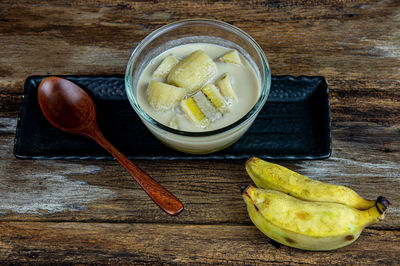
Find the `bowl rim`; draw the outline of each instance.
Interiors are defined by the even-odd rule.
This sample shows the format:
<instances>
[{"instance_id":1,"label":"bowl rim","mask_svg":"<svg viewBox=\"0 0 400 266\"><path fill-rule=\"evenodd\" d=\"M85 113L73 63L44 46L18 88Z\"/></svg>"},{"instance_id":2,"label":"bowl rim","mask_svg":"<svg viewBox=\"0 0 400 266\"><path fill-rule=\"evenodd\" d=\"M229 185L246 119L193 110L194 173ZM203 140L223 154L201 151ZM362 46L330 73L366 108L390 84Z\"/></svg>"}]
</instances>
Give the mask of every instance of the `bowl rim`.
<instances>
[{"instance_id":1,"label":"bowl rim","mask_svg":"<svg viewBox=\"0 0 400 266\"><path fill-rule=\"evenodd\" d=\"M231 24L222 21L211 19L195 18L197 19L186 19L177 21L164 25L153 31L148 35L136 46L131 55L126 68L124 82L125 80L125 88L128 99L131 105L140 118L155 127L177 135L195 137L204 137L211 136L235 130L238 126L247 124L253 117L257 115L264 105L268 97L271 84L271 72L267 58L263 50L253 38L247 33L241 29ZM133 86L131 86L132 74L131 76L133 63L140 53L140 52L146 45L165 31L187 24L188 23L196 24L197 23L216 24L225 29L227 28L248 41L254 48L260 57L264 70L264 82L261 87L259 96L253 107L242 117L231 124L214 130L197 132L187 131L171 128L155 120L143 110L134 96Z\"/></svg>"}]
</instances>

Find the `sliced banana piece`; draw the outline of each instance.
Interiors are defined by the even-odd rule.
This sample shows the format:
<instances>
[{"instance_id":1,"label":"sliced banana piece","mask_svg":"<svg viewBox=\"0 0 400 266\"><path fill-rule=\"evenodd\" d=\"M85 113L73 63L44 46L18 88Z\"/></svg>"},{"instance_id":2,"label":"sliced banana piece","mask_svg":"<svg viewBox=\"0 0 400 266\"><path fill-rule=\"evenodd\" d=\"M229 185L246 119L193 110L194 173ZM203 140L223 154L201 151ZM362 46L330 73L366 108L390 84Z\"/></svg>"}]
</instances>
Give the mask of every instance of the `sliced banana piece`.
<instances>
[{"instance_id":1,"label":"sliced banana piece","mask_svg":"<svg viewBox=\"0 0 400 266\"><path fill-rule=\"evenodd\" d=\"M231 83L229 74L225 73L219 80L217 80L215 84L217 85L220 90L222 95L229 99L237 102L238 100L236 93L234 91Z\"/></svg>"},{"instance_id":2,"label":"sliced banana piece","mask_svg":"<svg viewBox=\"0 0 400 266\"><path fill-rule=\"evenodd\" d=\"M213 84L207 84L202 90L202 91L208 98L217 109L223 114L227 112L229 106L225 99L221 94L218 88Z\"/></svg>"},{"instance_id":3,"label":"sliced banana piece","mask_svg":"<svg viewBox=\"0 0 400 266\"><path fill-rule=\"evenodd\" d=\"M174 114L169 121L168 124L169 127L175 129L179 129L179 125L178 120L176 115Z\"/></svg>"},{"instance_id":4,"label":"sliced banana piece","mask_svg":"<svg viewBox=\"0 0 400 266\"><path fill-rule=\"evenodd\" d=\"M240 56L237 50L232 50L228 52L221 57L220 58L219 60L224 62L229 63L240 65L242 64Z\"/></svg>"},{"instance_id":5,"label":"sliced banana piece","mask_svg":"<svg viewBox=\"0 0 400 266\"><path fill-rule=\"evenodd\" d=\"M216 121L222 117L222 115L213 105L201 91L199 91L192 96L195 101L201 110L205 115L211 122L215 122Z\"/></svg>"},{"instance_id":6,"label":"sliced banana piece","mask_svg":"<svg viewBox=\"0 0 400 266\"><path fill-rule=\"evenodd\" d=\"M196 103L192 96L190 97L185 99L180 102L180 105L182 109L188 118L197 126L201 128L205 128L209 126L210 122L210 121L204 114Z\"/></svg>"},{"instance_id":7,"label":"sliced banana piece","mask_svg":"<svg viewBox=\"0 0 400 266\"><path fill-rule=\"evenodd\" d=\"M198 90L211 78L215 75L217 71L217 67L213 60L203 51L197 50L181 61L171 70L167 78L167 82L173 85L175 85L186 89L188 94L192 94Z\"/></svg>"},{"instance_id":8,"label":"sliced banana piece","mask_svg":"<svg viewBox=\"0 0 400 266\"><path fill-rule=\"evenodd\" d=\"M150 105L157 110L162 111L168 110L176 104L182 99L184 98L185 94L185 89L167 84L159 81L152 80L149 84L147 92L147 98Z\"/></svg>"},{"instance_id":9,"label":"sliced banana piece","mask_svg":"<svg viewBox=\"0 0 400 266\"><path fill-rule=\"evenodd\" d=\"M166 79L172 68L179 63L179 61L177 57L175 55L171 54L172 55L169 55L164 59L153 73L154 78L155 77L158 77L164 79Z\"/></svg>"}]
</instances>

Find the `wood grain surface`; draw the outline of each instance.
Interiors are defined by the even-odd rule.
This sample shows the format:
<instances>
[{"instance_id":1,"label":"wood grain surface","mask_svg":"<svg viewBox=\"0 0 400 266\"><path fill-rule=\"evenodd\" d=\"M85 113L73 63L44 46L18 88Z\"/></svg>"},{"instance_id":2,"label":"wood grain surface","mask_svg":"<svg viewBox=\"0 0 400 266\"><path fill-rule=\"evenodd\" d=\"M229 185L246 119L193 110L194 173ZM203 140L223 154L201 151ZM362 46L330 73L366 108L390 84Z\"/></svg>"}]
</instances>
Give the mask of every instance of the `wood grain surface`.
<instances>
[{"instance_id":1,"label":"wood grain surface","mask_svg":"<svg viewBox=\"0 0 400 266\"><path fill-rule=\"evenodd\" d=\"M396 231L379 231L366 229L358 241L353 244L342 249L328 252L315 252L295 250L285 246L275 246L253 226L231 225L191 225L123 223L116 224L104 223L55 223L51 222L29 223L24 222L16 223L7 222L0 224L2 238L0 244L0 251L7 256L9 262L28 262L33 260L39 263L48 263L50 255L54 263L90 263L95 262L104 263L151 264L171 263L176 264L186 263L227 264L306 264L316 264L321 265L347 263L355 261L360 265L375 263L380 264L393 264L392 254L400 252L400 233ZM20 239L16 243L13 239Z\"/></svg>"},{"instance_id":2,"label":"wood grain surface","mask_svg":"<svg viewBox=\"0 0 400 266\"><path fill-rule=\"evenodd\" d=\"M331 0L287 1L74 1L0 1L0 264L96 263L101 264L298 264L378 264L392 265L399 264L400 228L400 85L400 2L395 0L337 1ZM140 160L135 163L183 201L186 210L177 217L171 217L161 212L116 161L76 161L18 160L13 155L13 145L24 80L31 75L94 75L123 74L130 54L136 45L154 29L173 21L198 17L222 20L246 30L260 45L267 55L273 75L323 75L329 84L332 118L333 155L328 160L279 162L293 170L318 180L349 186L367 198L373 199L382 194L393 203L384 221L366 229L355 243L344 248L329 252L308 252L282 246L278 248L253 226L247 214L238 186L250 183L242 160L204 161L180 161Z\"/></svg>"}]
</instances>

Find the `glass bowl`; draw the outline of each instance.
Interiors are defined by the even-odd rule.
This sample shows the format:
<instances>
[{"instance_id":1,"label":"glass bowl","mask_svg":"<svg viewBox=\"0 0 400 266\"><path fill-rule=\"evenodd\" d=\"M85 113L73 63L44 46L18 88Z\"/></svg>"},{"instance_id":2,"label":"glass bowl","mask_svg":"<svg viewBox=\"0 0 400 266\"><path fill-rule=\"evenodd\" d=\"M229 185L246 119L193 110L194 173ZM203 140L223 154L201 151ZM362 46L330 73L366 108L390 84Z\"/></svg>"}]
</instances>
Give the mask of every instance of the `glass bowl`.
<instances>
[{"instance_id":1,"label":"glass bowl","mask_svg":"<svg viewBox=\"0 0 400 266\"><path fill-rule=\"evenodd\" d=\"M151 33L139 43L132 53L126 69L125 78L125 82L126 92L130 103L135 111L152 134L163 143L168 146L179 151L195 154L203 154L215 152L223 149L229 146L235 142L246 132L253 122L266 101L270 90L271 78L269 65L266 57L260 46L244 31L230 24L220 21L204 19L192 19L190 20L184 20L172 23L159 28ZM258 99L255 104L247 114L240 118L235 122L225 127L210 131L195 132L183 131L171 128L158 122L148 115L141 107L137 99L137 94L138 82L142 72L153 59L163 52L170 48L189 43L208 43L215 44L229 48L238 50L248 61L256 74L259 85L260 91Z\"/></svg>"}]
</instances>

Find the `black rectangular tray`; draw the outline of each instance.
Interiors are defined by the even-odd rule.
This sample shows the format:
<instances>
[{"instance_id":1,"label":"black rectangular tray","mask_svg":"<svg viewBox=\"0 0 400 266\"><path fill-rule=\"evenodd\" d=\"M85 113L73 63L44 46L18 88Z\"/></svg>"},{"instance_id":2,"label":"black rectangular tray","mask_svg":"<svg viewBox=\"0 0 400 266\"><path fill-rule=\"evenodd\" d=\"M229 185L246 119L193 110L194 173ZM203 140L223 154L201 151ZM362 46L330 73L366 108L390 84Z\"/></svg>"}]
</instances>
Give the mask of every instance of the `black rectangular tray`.
<instances>
[{"instance_id":1,"label":"black rectangular tray","mask_svg":"<svg viewBox=\"0 0 400 266\"><path fill-rule=\"evenodd\" d=\"M131 159L165 159L169 160L184 159L244 159L254 156L266 159L281 160L321 159L328 158L331 153L331 123L329 103L329 94L326 80L322 77L312 77L272 76L271 90L267 102L249 130L240 140L230 147L217 153L202 155L194 155L182 153L168 148L158 141L145 127L129 103L126 96L123 76L62 76L84 88L93 98L97 106L99 127L108 140L117 148ZM93 141L87 138L66 133L56 128L49 123L41 112L37 98L37 88L44 76L30 76L25 83L23 99L17 126L14 149L15 157L23 159L112 159L110 155Z\"/></svg>"}]
</instances>

